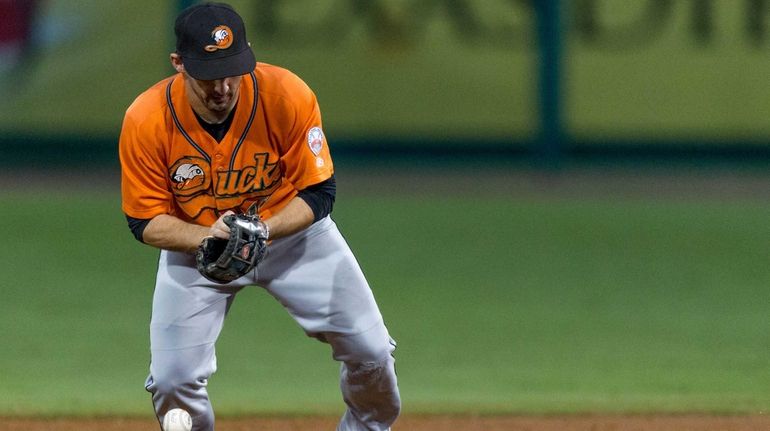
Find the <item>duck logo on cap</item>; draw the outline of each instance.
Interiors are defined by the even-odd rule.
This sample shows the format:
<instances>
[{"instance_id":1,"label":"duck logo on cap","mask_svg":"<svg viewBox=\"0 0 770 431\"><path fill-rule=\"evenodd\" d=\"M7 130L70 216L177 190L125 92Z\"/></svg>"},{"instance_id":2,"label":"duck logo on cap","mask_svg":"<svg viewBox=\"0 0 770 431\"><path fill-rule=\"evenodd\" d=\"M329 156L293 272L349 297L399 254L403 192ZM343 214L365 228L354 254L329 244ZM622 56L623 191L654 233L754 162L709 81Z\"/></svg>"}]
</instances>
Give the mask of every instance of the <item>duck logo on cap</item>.
<instances>
[{"instance_id":1,"label":"duck logo on cap","mask_svg":"<svg viewBox=\"0 0 770 431\"><path fill-rule=\"evenodd\" d=\"M233 41L233 36L232 31L229 27L224 25L220 25L215 28L212 32L212 38L215 44L205 46L204 49L209 52L214 52L220 49L227 49L232 45Z\"/></svg>"}]
</instances>

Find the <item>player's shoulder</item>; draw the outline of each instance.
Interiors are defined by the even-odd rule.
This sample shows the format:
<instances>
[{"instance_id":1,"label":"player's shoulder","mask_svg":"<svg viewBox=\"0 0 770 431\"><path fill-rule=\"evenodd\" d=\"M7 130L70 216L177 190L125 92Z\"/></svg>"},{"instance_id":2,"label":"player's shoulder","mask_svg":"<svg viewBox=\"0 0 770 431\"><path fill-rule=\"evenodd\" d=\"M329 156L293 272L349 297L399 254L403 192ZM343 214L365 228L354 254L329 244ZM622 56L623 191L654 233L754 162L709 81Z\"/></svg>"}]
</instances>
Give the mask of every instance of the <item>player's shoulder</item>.
<instances>
[{"instance_id":1,"label":"player's shoulder","mask_svg":"<svg viewBox=\"0 0 770 431\"><path fill-rule=\"evenodd\" d=\"M255 70L255 74L257 78L260 95L269 98L278 98L291 100L296 99L302 100L313 96L312 91L305 81L292 71L282 67L259 62Z\"/></svg>"},{"instance_id":2,"label":"player's shoulder","mask_svg":"<svg viewBox=\"0 0 770 431\"><path fill-rule=\"evenodd\" d=\"M174 79L174 75L158 82L137 96L129 106L126 111L126 117L137 123L142 123L148 119L159 115L163 115L167 108L166 90L170 81Z\"/></svg>"}]
</instances>

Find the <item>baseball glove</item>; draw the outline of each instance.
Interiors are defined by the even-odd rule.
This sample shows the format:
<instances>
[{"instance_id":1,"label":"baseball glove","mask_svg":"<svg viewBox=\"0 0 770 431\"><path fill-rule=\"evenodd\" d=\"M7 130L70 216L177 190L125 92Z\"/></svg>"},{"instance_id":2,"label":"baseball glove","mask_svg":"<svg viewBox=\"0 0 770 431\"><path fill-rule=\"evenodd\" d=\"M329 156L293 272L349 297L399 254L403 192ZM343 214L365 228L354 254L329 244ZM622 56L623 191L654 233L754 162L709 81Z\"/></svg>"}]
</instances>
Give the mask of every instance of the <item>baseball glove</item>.
<instances>
[{"instance_id":1,"label":"baseball glove","mask_svg":"<svg viewBox=\"0 0 770 431\"><path fill-rule=\"evenodd\" d=\"M257 214L239 214L224 216L223 221L230 229L230 239L223 239L212 237L205 238L199 246L196 255L197 268L202 275L211 281L222 284L228 283L241 277L254 268L264 257L266 250L269 233L266 225L261 220Z\"/></svg>"}]
</instances>

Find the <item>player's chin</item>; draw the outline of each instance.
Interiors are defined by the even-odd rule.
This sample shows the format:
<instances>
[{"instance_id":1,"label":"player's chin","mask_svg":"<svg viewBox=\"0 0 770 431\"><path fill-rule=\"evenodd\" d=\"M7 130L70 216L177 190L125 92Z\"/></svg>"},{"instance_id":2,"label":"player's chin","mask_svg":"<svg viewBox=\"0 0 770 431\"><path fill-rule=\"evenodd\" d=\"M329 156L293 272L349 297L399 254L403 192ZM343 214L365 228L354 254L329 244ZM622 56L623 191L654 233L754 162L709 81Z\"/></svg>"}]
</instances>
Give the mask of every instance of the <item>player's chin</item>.
<instances>
[{"instance_id":1,"label":"player's chin","mask_svg":"<svg viewBox=\"0 0 770 431\"><path fill-rule=\"evenodd\" d=\"M218 112L222 112L226 111L231 107L232 103L232 99L228 97L224 98L218 99L209 99L207 105L210 110Z\"/></svg>"},{"instance_id":2,"label":"player's chin","mask_svg":"<svg viewBox=\"0 0 770 431\"><path fill-rule=\"evenodd\" d=\"M229 104L225 103L216 103L210 102L207 106L210 111L215 112L224 112L228 110Z\"/></svg>"}]
</instances>

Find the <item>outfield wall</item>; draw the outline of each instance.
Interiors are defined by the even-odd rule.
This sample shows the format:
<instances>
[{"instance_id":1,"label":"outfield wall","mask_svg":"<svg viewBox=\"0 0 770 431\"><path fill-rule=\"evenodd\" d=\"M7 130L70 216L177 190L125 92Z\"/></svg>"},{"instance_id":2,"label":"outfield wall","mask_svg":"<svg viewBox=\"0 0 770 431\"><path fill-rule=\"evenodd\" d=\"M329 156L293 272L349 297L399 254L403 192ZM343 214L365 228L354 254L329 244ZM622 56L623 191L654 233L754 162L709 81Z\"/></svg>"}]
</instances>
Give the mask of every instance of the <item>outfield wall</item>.
<instances>
[{"instance_id":1,"label":"outfield wall","mask_svg":"<svg viewBox=\"0 0 770 431\"><path fill-rule=\"evenodd\" d=\"M764 0L582 0L568 1L486 0L378 1L232 0L246 19L258 60L288 67L304 78L316 92L322 107L326 131L338 151L365 154L448 154L480 152L508 157L526 156L557 140L556 152L570 155L622 152L658 154L693 151L720 157L732 154L770 158L770 121L765 120L770 91L764 80L768 66L768 2ZM166 60L173 47L172 21L179 8L190 1L148 1L119 2L51 0L37 2L26 37L0 36L0 138L6 161L62 157L62 149L80 154L74 160L111 158L124 110L138 93L173 71Z\"/></svg>"}]
</instances>

